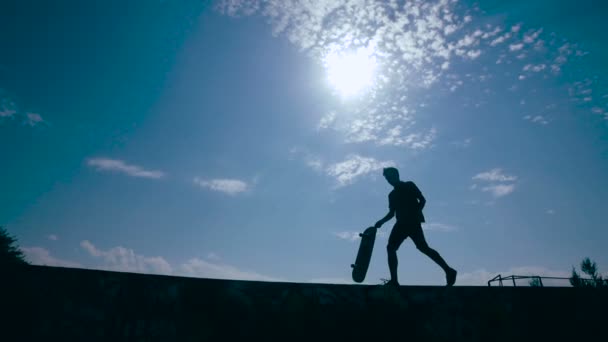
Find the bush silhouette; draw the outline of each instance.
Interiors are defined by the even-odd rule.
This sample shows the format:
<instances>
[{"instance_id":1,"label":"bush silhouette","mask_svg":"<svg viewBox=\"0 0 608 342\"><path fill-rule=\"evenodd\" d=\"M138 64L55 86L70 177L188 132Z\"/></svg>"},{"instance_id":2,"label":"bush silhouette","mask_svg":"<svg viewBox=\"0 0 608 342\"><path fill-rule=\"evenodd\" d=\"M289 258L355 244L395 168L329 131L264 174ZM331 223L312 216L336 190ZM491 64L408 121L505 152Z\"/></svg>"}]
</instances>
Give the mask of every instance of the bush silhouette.
<instances>
[{"instance_id":1,"label":"bush silhouette","mask_svg":"<svg viewBox=\"0 0 608 342\"><path fill-rule=\"evenodd\" d=\"M597 264L593 261L586 257L581 263L581 269L583 273L589 276L591 280L586 279L582 279L573 266L572 270L572 274L570 280L571 285L574 287L585 287L604 288L608 287L608 280L602 278L598 273Z\"/></svg>"}]
</instances>

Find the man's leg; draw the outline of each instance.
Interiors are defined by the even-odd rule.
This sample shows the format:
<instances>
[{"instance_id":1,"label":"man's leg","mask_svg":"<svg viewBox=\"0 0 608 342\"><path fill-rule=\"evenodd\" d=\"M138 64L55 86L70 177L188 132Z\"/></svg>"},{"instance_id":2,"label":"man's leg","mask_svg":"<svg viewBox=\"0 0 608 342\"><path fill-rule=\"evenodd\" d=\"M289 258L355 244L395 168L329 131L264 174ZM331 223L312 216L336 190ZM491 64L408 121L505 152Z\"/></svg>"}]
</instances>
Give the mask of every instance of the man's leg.
<instances>
[{"instance_id":1,"label":"man's leg","mask_svg":"<svg viewBox=\"0 0 608 342\"><path fill-rule=\"evenodd\" d=\"M388 264L391 278L390 282L395 283L393 284L398 285L398 274L397 270L398 266L397 250L402 243L407 237L407 233L402 229L395 225L392 230L389 239L387 247L388 260Z\"/></svg>"},{"instance_id":2,"label":"man's leg","mask_svg":"<svg viewBox=\"0 0 608 342\"><path fill-rule=\"evenodd\" d=\"M424 236L421 226L417 226L410 235L414 243L419 250L430 258L442 268L446 274L446 278L448 286L453 285L456 279L456 270L450 267L437 251L431 248L427 243Z\"/></svg>"}]
</instances>

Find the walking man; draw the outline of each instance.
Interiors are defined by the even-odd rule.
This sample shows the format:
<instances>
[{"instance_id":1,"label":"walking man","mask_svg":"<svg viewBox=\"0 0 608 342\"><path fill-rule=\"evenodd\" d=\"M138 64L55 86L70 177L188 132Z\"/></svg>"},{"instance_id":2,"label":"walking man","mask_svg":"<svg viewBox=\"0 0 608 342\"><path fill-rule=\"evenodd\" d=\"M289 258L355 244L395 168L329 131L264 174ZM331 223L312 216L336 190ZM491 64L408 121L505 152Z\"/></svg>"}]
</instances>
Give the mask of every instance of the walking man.
<instances>
[{"instance_id":1,"label":"walking man","mask_svg":"<svg viewBox=\"0 0 608 342\"><path fill-rule=\"evenodd\" d=\"M449 266L436 250L432 249L426 242L421 225L425 221L422 211L425 205L426 201L422 194L416 185L411 181L404 182L400 181L399 173L396 168L391 167L383 169L383 175L389 184L395 188L389 193L389 210L388 214L374 225L375 228L379 228L396 215L396 222L391 232L387 246L388 258L388 262L391 278L388 284L399 286L398 280L397 269L398 264L397 253L398 248L407 237L411 237L417 249L429 257L445 271L446 276L447 286L452 286L456 280L457 271Z\"/></svg>"}]
</instances>

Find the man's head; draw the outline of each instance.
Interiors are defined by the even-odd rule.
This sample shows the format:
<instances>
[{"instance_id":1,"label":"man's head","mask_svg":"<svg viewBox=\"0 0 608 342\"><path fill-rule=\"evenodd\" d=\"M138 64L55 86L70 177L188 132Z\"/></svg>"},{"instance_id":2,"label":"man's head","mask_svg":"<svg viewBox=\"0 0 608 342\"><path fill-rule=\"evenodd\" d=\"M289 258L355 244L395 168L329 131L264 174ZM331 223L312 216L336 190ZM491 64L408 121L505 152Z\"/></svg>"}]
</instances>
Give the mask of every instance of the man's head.
<instances>
[{"instance_id":1,"label":"man's head","mask_svg":"<svg viewBox=\"0 0 608 342\"><path fill-rule=\"evenodd\" d=\"M397 169L393 167L383 168L383 175L387 181L389 183L394 186L399 183L400 179L399 177L399 173Z\"/></svg>"}]
</instances>

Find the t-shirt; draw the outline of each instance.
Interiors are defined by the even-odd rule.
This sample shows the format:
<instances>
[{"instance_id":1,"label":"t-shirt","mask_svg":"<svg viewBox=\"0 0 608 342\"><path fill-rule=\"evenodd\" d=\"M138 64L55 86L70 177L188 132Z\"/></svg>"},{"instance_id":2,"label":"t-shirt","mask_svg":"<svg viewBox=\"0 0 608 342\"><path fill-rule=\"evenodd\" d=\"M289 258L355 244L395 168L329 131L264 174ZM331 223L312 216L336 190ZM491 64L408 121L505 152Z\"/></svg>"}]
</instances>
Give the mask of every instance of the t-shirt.
<instances>
[{"instance_id":1,"label":"t-shirt","mask_svg":"<svg viewBox=\"0 0 608 342\"><path fill-rule=\"evenodd\" d=\"M421 222L425 222L424 217L420 208L420 204L419 199L422 198L422 194L416 185L412 181L402 182L402 181L389 193L389 209L392 210L394 209L396 213L396 217L397 221L413 222L417 223Z\"/></svg>"}]
</instances>

